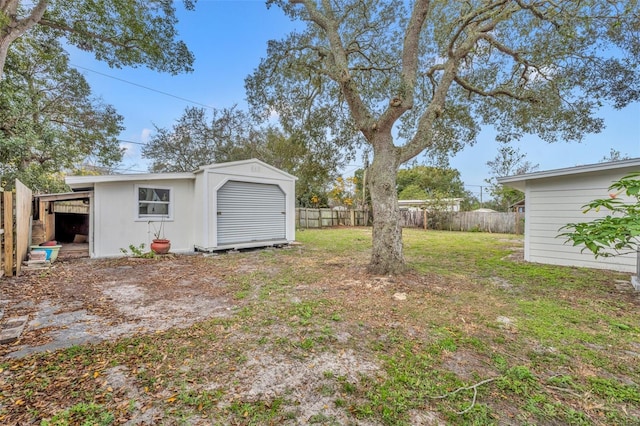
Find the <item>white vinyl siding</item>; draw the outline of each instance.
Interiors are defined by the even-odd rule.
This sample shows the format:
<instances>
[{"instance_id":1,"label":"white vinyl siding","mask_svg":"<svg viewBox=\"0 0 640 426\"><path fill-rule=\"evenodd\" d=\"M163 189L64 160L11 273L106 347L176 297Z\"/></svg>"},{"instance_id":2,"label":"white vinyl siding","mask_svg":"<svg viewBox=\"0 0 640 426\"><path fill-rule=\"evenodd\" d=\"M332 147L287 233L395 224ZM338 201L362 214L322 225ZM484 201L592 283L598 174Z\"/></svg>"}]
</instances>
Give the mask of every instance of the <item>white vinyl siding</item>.
<instances>
[{"instance_id":1,"label":"white vinyl siding","mask_svg":"<svg viewBox=\"0 0 640 426\"><path fill-rule=\"evenodd\" d=\"M526 197L525 230L525 259L529 261L548 264L610 269L626 272L635 272L636 254L628 254L612 257L596 257L588 250L582 250L583 246L574 246L559 234L567 231L560 229L569 223L587 222L610 213L604 209L599 212L592 211L583 214L583 206L595 199L609 197L608 187L625 173L598 172L578 175L562 176L528 181L525 193Z\"/></svg>"}]
</instances>

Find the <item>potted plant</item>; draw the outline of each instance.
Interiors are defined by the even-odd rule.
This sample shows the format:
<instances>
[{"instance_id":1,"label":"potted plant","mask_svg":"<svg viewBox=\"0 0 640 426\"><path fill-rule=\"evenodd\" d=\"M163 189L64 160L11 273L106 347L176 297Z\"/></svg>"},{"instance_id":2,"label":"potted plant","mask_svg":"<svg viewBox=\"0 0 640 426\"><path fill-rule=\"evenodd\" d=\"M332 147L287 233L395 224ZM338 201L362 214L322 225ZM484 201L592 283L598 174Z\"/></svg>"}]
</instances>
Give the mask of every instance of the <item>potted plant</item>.
<instances>
[{"instance_id":1,"label":"potted plant","mask_svg":"<svg viewBox=\"0 0 640 426\"><path fill-rule=\"evenodd\" d=\"M149 224L154 228L153 237L154 237L150 245L151 250L156 254L166 254L170 251L171 244L170 240L165 238L164 231L164 218L157 229L156 228L153 222L149 221Z\"/></svg>"}]
</instances>

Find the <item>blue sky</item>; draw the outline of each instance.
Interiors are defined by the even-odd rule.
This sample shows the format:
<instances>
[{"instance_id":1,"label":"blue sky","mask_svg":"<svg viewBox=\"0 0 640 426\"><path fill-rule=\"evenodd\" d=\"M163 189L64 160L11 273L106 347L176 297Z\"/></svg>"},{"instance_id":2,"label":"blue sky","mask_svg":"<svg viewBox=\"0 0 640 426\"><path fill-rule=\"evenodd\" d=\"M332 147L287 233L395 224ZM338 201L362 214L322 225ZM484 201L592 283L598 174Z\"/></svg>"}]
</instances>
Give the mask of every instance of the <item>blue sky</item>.
<instances>
[{"instance_id":1,"label":"blue sky","mask_svg":"<svg viewBox=\"0 0 640 426\"><path fill-rule=\"evenodd\" d=\"M296 26L276 7L267 9L263 0L234 1L198 0L195 12L180 12L178 29L181 37L195 54L194 73L175 76L157 73L143 68L112 69L83 52L71 49L71 63L79 67L92 87L94 94L115 107L125 119L121 139L135 143L122 142L127 151L121 171L142 172L147 171L147 162L140 157L140 143L146 143L155 126L168 127L182 114L184 108L194 104L157 92L162 92L202 104L218 108L230 107L236 104L241 108L246 108L244 80L258 65L261 58L266 55L267 40L283 37ZM525 137L516 145L532 164L539 164L539 171L599 162L612 148L632 157L640 157L640 104L635 104L619 111L604 107L600 114L605 120L607 127L601 134L587 136L582 144L555 143L549 145L533 136ZM488 176L487 161L495 157L498 146L490 129L481 133L476 144L466 148L451 160L451 166L458 169L469 190L477 193ZM351 175L360 165L354 163L344 170L345 176ZM129 84L120 80L125 80L138 85Z\"/></svg>"}]
</instances>

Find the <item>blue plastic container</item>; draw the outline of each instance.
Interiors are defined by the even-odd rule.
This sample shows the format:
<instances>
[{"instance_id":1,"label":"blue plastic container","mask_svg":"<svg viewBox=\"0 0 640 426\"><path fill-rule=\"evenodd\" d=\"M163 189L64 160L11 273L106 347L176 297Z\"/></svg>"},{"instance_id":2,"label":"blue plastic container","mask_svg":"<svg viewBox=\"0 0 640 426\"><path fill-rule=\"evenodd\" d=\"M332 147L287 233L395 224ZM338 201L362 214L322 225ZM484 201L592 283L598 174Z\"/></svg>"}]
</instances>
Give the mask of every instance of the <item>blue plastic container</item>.
<instances>
[{"instance_id":1,"label":"blue plastic container","mask_svg":"<svg viewBox=\"0 0 640 426\"><path fill-rule=\"evenodd\" d=\"M30 246L31 250L34 251L45 251L46 253L46 260L48 260L51 262L55 261L57 259L58 253L60 249L63 246L59 245L54 245L56 246Z\"/></svg>"}]
</instances>

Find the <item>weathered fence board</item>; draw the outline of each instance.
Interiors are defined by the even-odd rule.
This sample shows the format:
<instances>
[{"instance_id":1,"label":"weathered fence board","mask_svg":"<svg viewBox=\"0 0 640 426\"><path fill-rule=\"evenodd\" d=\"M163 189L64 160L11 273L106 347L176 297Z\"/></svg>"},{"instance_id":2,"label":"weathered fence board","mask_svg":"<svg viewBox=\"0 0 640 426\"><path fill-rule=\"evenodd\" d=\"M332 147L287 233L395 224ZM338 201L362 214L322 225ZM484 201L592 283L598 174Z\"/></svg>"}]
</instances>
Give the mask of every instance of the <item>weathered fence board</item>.
<instances>
[{"instance_id":1,"label":"weathered fence board","mask_svg":"<svg viewBox=\"0 0 640 426\"><path fill-rule=\"evenodd\" d=\"M2 192L2 222L1 226L2 248L2 263L1 267L4 275L11 276L20 274L22 261L26 259L31 237L32 191L18 180L15 181L15 191L6 191Z\"/></svg>"},{"instance_id":2,"label":"weathered fence board","mask_svg":"<svg viewBox=\"0 0 640 426\"><path fill-rule=\"evenodd\" d=\"M418 227L426 229L461 231L522 234L524 229L523 224L524 215L513 212L431 212L417 210L413 211L403 210L401 213L401 227Z\"/></svg>"},{"instance_id":3,"label":"weathered fence board","mask_svg":"<svg viewBox=\"0 0 640 426\"><path fill-rule=\"evenodd\" d=\"M8 276L13 276L14 260L14 219L13 194L10 190L3 193L3 218L4 240L4 274Z\"/></svg>"},{"instance_id":4,"label":"weathered fence board","mask_svg":"<svg viewBox=\"0 0 640 426\"><path fill-rule=\"evenodd\" d=\"M0 188L0 277L5 275L5 226L6 226L4 218L4 208L5 204L4 199L4 193L2 192L2 188Z\"/></svg>"},{"instance_id":5,"label":"weathered fence board","mask_svg":"<svg viewBox=\"0 0 640 426\"><path fill-rule=\"evenodd\" d=\"M15 185L16 193L15 213L16 215L16 275L20 275L22 262L26 259L31 237L32 196L32 191L20 181L16 179Z\"/></svg>"},{"instance_id":6,"label":"weathered fence board","mask_svg":"<svg viewBox=\"0 0 640 426\"><path fill-rule=\"evenodd\" d=\"M516 212L509 212L505 213L499 212L457 212L449 216L449 222L442 225L450 230L463 231L475 231L501 233L505 233L522 234L524 230L523 221L525 216Z\"/></svg>"},{"instance_id":7,"label":"weathered fence board","mask_svg":"<svg viewBox=\"0 0 640 426\"><path fill-rule=\"evenodd\" d=\"M335 210L327 208L296 208L296 226L299 228L320 228L336 226L366 226L369 222L369 212L365 210Z\"/></svg>"}]
</instances>

